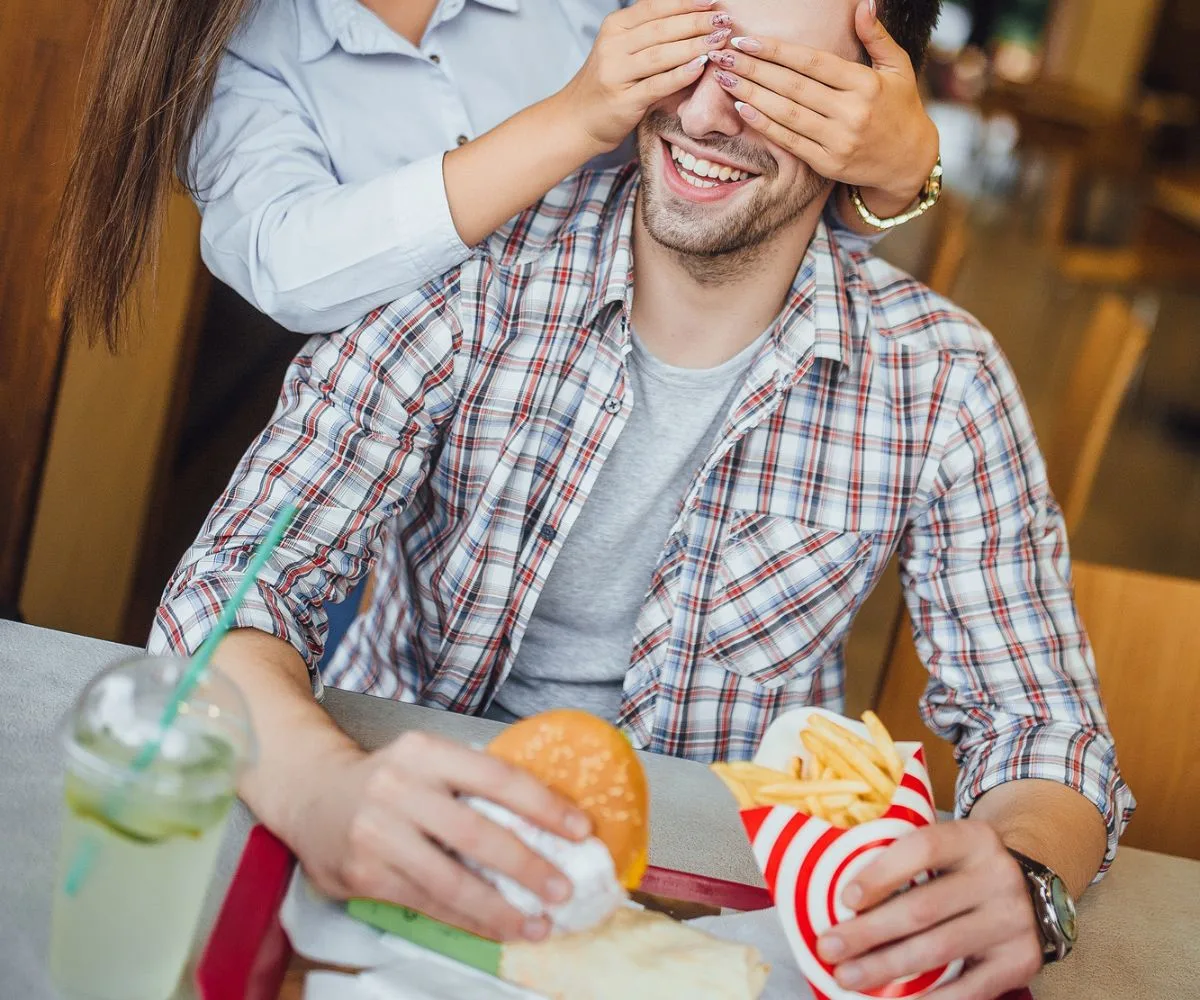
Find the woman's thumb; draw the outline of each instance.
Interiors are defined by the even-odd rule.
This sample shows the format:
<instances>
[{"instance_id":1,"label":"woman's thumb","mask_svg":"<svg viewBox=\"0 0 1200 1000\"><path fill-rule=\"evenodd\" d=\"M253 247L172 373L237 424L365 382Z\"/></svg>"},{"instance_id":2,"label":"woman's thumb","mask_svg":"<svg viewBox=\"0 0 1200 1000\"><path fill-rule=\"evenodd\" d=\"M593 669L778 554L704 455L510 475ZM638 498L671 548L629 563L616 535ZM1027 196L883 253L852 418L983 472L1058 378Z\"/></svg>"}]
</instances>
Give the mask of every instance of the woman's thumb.
<instances>
[{"instance_id":1,"label":"woman's thumb","mask_svg":"<svg viewBox=\"0 0 1200 1000\"><path fill-rule=\"evenodd\" d=\"M855 17L856 32L872 62L873 67L880 70L889 69L896 70L911 69L911 63L906 53L894 40L877 16L877 0L861 0L856 10Z\"/></svg>"}]
</instances>

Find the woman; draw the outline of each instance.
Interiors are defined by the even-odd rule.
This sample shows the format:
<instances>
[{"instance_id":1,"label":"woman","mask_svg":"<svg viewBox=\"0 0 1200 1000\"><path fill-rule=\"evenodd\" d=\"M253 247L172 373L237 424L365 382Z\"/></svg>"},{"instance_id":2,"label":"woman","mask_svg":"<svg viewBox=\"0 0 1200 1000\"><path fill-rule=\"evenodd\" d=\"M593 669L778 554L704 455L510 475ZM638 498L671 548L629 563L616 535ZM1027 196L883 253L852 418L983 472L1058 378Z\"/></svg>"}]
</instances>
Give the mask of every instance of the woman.
<instances>
[{"instance_id":1,"label":"woman","mask_svg":"<svg viewBox=\"0 0 1200 1000\"><path fill-rule=\"evenodd\" d=\"M327 0L110 0L101 28L98 67L61 213L53 277L68 326L77 323L117 347L126 294L154 248L167 196L177 176L184 179L203 213L202 256L213 273L287 328L306 333L336 330L464 260L471 246L594 157L615 150L649 105L699 78L706 54L727 47L734 26L709 0L645 0L612 13L610 0ZM893 216L916 196L937 156L937 132L922 109L910 61L877 21L873 0L863 0L855 19L872 67L823 55L819 77L794 46L785 48L796 65L760 63L779 96L770 108L745 109L748 123L803 157L824 175L858 186L875 215ZM842 192L838 215L857 231L867 233ZM770 113L804 124L801 133L778 127Z\"/></svg>"},{"instance_id":2,"label":"woman","mask_svg":"<svg viewBox=\"0 0 1200 1000\"><path fill-rule=\"evenodd\" d=\"M614 151L652 103L695 82L733 34L731 20L708 0L646 0L614 13L608 0L420 0L110 0L101 28L98 67L60 220L54 279L64 317L117 347L127 292L153 251L171 185L183 177L203 212L202 253L212 272L289 329L328 332L355 320L466 259L470 247L593 158ZM457 859L500 870L552 902L570 892L561 876L511 835L461 806L459 794L484 795L565 836L581 837L587 820L527 775L483 754L425 737L409 737L363 761L362 782L345 795L374 791L377 808L355 832L353 863L374 894L493 936L539 938L548 931L545 919L525 920ZM912 68L864 0L856 15L858 32L874 62L870 67L789 47L777 65L738 54L770 91L757 107L743 101L745 120L829 176L857 185L877 216L899 213L919 191L938 153L936 132L921 108ZM309 872L331 894L348 891L334 874ZM327 748L329 761L354 751L340 743ZM291 809L320 811L327 804L296 802ZM782 129L778 120L804 124L802 133Z\"/></svg>"}]
</instances>

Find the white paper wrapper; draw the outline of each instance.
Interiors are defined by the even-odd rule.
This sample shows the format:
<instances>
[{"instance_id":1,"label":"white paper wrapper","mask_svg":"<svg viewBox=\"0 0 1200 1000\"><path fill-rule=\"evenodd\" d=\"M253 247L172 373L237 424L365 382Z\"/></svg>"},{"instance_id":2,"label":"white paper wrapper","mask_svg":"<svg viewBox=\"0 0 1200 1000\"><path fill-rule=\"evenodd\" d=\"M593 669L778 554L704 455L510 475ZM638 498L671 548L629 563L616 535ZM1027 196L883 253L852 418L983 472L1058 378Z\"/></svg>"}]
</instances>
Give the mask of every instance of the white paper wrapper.
<instances>
[{"instance_id":1,"label":"white paper wrapper","mask_svg":"<svg viewBox=\"0 0 1200 1000\"><path fill-rule=\"evenodd\" d=\"M477 798L469 798L464 801L499 825L511 830L522 842L549 861L572 882L572 895L565 903L548 906L534 893L502 874L467 864L498 889L507 902L527 916L546 915L555 933L575 933L596 927L614 913L627 897L617 878L611 855L605 845L594 837L582 842L569 841L537 827L495 803Z\"/></svg>"}]
</instances>

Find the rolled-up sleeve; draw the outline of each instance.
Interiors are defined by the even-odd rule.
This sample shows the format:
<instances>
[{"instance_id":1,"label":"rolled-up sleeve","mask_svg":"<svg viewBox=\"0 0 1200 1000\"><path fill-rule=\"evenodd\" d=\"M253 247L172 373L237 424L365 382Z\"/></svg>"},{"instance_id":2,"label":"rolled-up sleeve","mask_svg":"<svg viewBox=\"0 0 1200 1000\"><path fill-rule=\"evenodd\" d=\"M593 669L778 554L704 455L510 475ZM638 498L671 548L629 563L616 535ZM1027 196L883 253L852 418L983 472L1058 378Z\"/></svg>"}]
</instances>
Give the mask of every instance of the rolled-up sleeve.
<instances>
[{"instance_id":1,"label":"rolled-up sleeve","mask_svg":"<svg viewBox=\"0 0 1200 1000\"><path fill-rule=\"evenodd\" d=\"M370 567L372 546L385 522L400 513L423 481L428 457L456 403L455 361L462 343L456 301L437 282L340 335L312 339L289 368L279 405L269 425L249 449L167 587L148 645L150 650L192 654L212 630L277 512L291 502L298 513L237 614L235 626L258 629L290 643L308 663L315 690L320 690L315 667L323 651L327 602L341 600Z\"/></svg>"},{"instance_id":2,"label":"rolled-up sleeve","mask_svg":"<svg viewBox=\"0 0 1200 1000\"><path fill-rule=\"evenodd\" d=\"M1021 394L1004 357L995 347L984 353L944 443L928 493L914 514L901 549L901 571L917 649L931 676L921 708L925 721L936 734L954 743L960 768L955 813L968 815L977 797L1004 782L1028 778L1048 779L1073 788L1094 804L1105 821L1108 843L1103 871L1110 863L1135 803L1119 772L1113 741L1103 711L1091 648L1074 604L1064 521L1047 484L1044 465Z\"/></svg>"},{"instance_id":3,"label":"rolled-up sleeve","mask_svg":"<svg viewBox=\"0 0 1200 1000\"><path fill-rule=\"evenodd\" d=\"M442 151L425 156L364 181L342 183L336 175L327 150L317 130L287 83L230 51L223 57L211 107L193 149L190 172L202 218L202 257L212 273L282 325L297 332L322 333L340 329L386 303L402 297L463 261L471 252L460 239L451 216L442 173Z\"/></svg>"}]
</instances>

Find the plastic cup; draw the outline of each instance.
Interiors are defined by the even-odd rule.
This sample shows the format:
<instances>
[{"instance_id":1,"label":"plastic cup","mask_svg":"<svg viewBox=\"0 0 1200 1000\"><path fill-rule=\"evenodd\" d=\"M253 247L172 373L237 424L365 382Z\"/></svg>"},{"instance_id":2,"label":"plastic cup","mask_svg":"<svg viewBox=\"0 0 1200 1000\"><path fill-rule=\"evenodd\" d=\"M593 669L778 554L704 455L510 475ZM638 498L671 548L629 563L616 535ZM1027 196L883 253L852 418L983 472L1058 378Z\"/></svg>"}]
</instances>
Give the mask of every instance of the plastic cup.
<instances>
[{"instance_id":1,"label":"plastic cup","mask_svg":"<svg viewBox=\"0 0 1200 1000\"><path fill-rule=\"evenodd\" d=\"M64 735L66 771L62 833L53 907L50 959L51 978L66 1000L168 1000L176 990L188 955L242 769L252 760L255 750L247 707L236 685L217 671L210 669L181 706L153 760L141 772L130 769L140 747L158 735L163 712L189 661L170 657L138 657L109 666L86 687L66 720ZM84 877L68 891L68 873L83 854L89 858Z\"/></svg>"}]
</instances>

